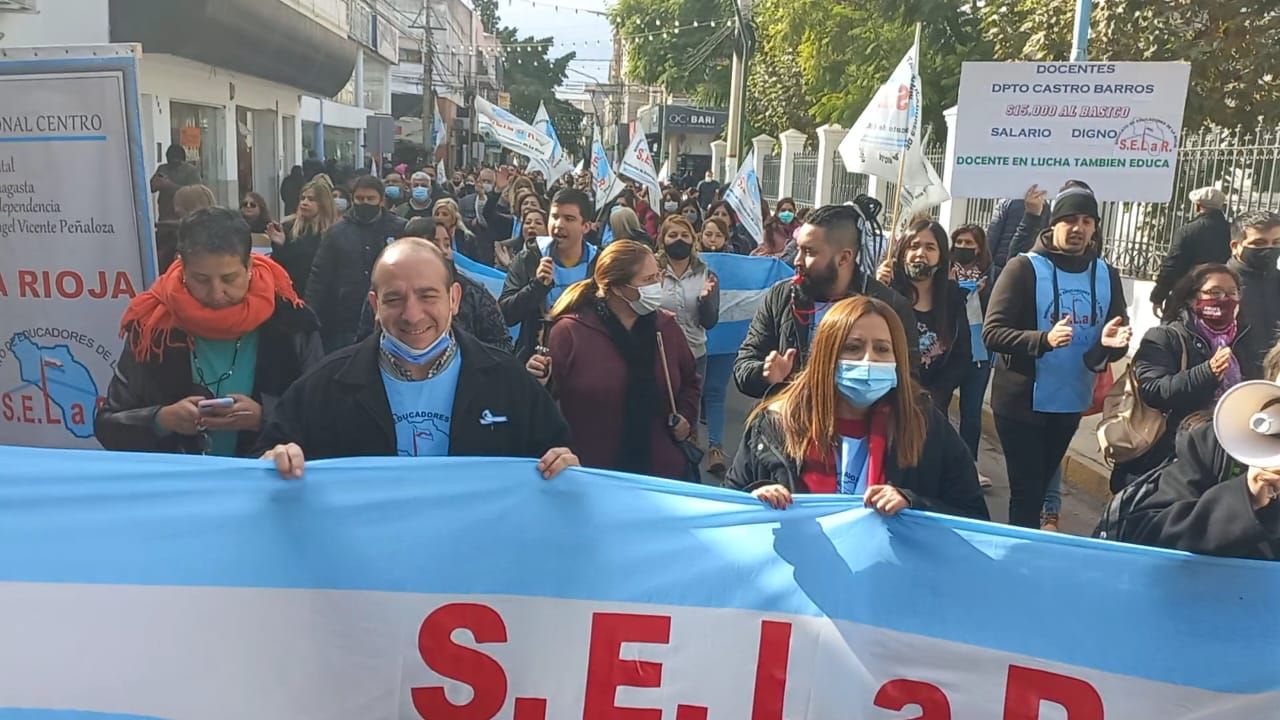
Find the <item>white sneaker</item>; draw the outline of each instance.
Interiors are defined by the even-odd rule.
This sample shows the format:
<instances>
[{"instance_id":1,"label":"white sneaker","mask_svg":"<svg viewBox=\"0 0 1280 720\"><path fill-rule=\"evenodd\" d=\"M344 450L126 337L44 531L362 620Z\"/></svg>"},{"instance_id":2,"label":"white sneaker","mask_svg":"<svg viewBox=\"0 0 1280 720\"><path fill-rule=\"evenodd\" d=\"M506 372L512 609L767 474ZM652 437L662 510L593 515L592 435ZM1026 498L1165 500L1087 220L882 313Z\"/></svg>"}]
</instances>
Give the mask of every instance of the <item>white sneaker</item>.
<instances>
[{"instance_id":1,"label":"white sneaker","mask_svg":"<svg viewBox=\"0 0 1280 720\"><path fill-rule=\"evenodd\" d=\"M978 474L978 479L980 487L985 489L993 486L992 480L987 476L981 473Z\"/></svg>"}]
</instances>

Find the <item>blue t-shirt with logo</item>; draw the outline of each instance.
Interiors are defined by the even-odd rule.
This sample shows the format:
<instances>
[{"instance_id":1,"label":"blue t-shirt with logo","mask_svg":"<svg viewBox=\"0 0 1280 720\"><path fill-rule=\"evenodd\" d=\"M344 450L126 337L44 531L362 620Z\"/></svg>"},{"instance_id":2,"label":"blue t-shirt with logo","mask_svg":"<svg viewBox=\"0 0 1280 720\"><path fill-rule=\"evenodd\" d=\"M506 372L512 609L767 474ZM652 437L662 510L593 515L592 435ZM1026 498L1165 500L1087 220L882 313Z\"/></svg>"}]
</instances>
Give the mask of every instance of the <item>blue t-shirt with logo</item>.
<instances>
[{"instance_id":1,"label":"blue t-shirt with logo","mask_svg":"<svg viewBox=\"0 0 1280 720\"><path fill-rule=\"evenodd\" d=\"M460 348L457 353L446 369L435 377L420 381L405 381L382 369L381 374L392 414L395 429L397 454L401 456L424 457L448 456L453 406L462 360Z\"/></svg>"}]
</instances>

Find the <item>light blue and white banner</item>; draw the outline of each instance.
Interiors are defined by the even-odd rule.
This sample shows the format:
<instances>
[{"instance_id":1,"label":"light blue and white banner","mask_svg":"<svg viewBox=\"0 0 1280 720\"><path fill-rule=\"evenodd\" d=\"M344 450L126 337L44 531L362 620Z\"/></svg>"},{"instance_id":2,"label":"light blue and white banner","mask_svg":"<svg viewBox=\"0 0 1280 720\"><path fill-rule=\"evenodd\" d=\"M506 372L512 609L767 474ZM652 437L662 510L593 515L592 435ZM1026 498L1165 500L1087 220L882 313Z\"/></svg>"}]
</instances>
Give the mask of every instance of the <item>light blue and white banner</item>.
<instances>
[{"instance_id":1,"label":"light blue and white banner","mask_svg":"<svg viewBox=\"0 0 1280 720\"><path fill-rule=\"evenodd\" d=\"M574 470L545 482L529 460L372 458L310 463L300 481L281 481L264 461L0 447L0 674L0 720L137 717L191 720L396 720L665 718L669 720L904 719L1232 720L1275 717L1280 700L1280 624L1274 622L1280 565L1194 557L911 512L887 520L863 508L857 498L812 495L779 512L740 492L592 470Z\"/></svg>"},{"instance_id":2,"label":"light blue and white banner","mask_svg":"<svg viewBox=\"0 0 1280 720\"><path fill-rule=\"evenodd\" d=\"M765 295L776 283L794 276L794 268L775 258L746 256L720 252L699 254L717 276L720 290L720 310L719 323L707 333L707 352L711 355L736 353L745 339L752 319Z\"/></svg>"},{"instance_id":3,"label":"light blue and white banner","mask_svg":"<svg viewBox=\"0 0 1280 720\"><path fill-rule=\"evenodd\" d=\"M496 299L500 298L505 281L506 273L498 269L476 261L455 250L453 254L454 265L459 272L481 285ZM514 341L519 336L520 324L508 327L508 333Z\"/></svg>"},{"instance_id":4,"label":"light blue and white banner","mask_svg":"<svg viewBox=\"0 0 1280 720\"><path fill-rule=\"evenodd\" d=\"M755 170L754 149L747 154L740 167L737 174L724 194L724 199L734 210L738 217L738 222L757 243L762 243L764 239L761 192L759 179Z\"/></svg>"},{"instance_id":5,"label":"light blue and white banner","mask_svg":"<svg viewBox=\"0 0 1280 720\"><path fill-rule=\"evenodd\" d=\"M553 145L551 140L532 126L501 107L496 106L477 96L475 100L475 108L479 113L481 131L489 135L502 146L527 157L545 160L551 156Z\"/></svg>"}]
</instances>

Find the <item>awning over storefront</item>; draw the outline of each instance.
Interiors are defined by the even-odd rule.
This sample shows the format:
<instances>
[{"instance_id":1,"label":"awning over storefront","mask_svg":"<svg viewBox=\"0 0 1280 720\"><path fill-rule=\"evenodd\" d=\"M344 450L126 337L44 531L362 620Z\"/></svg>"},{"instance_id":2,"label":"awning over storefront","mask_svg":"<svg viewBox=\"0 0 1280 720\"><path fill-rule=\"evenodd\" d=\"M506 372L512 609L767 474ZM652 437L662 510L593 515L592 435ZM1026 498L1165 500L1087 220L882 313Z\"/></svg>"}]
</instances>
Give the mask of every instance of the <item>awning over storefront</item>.
<instances>
[{"instance_id":1,"label":"awning over storefront","mask_svg":"<svg viewBox=\"0 0 1280 720\"><path fill-rule=\"evenodd\" d=\"M347 84L354 69L357 49L355 42L334 32L280 0L110 0L110 36L112 42L137 42L142 44L144 52L169 54L229 69L297 88L321 97L333 97Z\"/></svg>"}]
</instances>

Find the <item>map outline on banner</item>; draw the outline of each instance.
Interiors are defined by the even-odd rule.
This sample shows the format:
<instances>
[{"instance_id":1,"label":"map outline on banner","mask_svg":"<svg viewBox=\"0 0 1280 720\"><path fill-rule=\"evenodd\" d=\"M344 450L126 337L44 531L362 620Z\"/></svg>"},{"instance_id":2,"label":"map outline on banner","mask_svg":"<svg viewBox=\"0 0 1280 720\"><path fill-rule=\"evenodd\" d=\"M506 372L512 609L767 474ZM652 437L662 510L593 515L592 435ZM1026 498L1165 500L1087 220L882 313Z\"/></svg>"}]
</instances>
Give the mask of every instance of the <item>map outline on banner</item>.
<instances>
[{"instance_id":1,"label":"map outline on banner","mask_svg":"<svg viewBox=\"0 0 1280 720\"><path fill-rule=\"evenodd\" d=\"M0 82L36 80L46 77L52 82L97 79L107 80L119 91L112 104L98 110L119 117L120 136L109 138L104 133L98 140L122 144L132 202L131 228L105 230L115 241L130 242L132 258L123 263L137 262L138 277L130 278L134 268L121 271L100 269L97 279L67 271L43 271L43 287L49 288L51 278L60 293L69 287L84 293L81 297L112 301L131 297L156 279L157 259L150 210L151 197L142 139L138 60L140 46L129 44L26 48L7 48L0 66ZM118 320L113 317L110 324L87 331L68 331L53 320L37 320L38 327L27 323L0 330L0 368L7 362L16 363L20 385L0 387L0 421L42 424L44 428L62 427L66 435L42 435L36 442L50 446L82 446L93 438L94 417L114 367L113 355L123 346L117 338ZM16 309L26 292L20 291L0 299L0 308L10 302ZM111 365L96 376L87 363L100 364L105 358ZM32 275L26 282L36 288L37 270L18 270ZM42 399L28 404L30 390L36 391ZM57 268L56 259L51 258L49 268ZM6 435L0 423L0 443Z\"/></svg>"}]
</instances>

